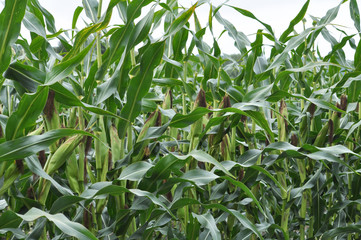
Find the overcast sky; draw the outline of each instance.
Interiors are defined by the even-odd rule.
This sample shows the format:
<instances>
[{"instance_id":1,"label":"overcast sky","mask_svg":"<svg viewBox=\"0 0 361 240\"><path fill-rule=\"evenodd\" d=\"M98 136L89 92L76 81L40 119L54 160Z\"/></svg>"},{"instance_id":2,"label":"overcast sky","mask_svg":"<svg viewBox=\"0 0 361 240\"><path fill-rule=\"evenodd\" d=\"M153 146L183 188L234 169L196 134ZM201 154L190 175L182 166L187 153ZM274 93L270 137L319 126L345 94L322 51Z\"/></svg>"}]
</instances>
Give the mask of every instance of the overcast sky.
<instances>
[{"instance_id":1,"label":"overcast sky","mask_svg":"<svg viewBox=\"0 0 361 240\"><path fill-rule=\"evenodd\" d=\"M251 11L258 19L272 26L276 36L280 36L283 31L287 28L289 23L298 13L306 1L304 0L229 0L228 4ZM56 28L71 29L72 16L76 7L82 5L82 0L38 0L47 10L53 14L56 21ZM252 41L254 33L259 29L265 28L257 22L251 19L245 17L228 7L223 7L220 11L222 17L227 19L236 27L238 31L244 32ZM311 26L312 21L309 15L317 17L323 17L329 9L336 6L341 0L311 0L306 17L307 21L307 27ZM357 33L349 14L349 3L347 2L341 6L338 16L333 23L340 25L343 30L350 34ZM219 41L222 52L227 53L233 53L237 52L232 40L227 34L223 34ZM203 26L207 23L209 7L206 3L204 5L197 8L196 12ZM325 55L330 49L330 45L326 42L322 41L320 45L321 50ZM87 22L89 21L83 12L79 19L77 27L81 28L85 26L82 19ZM179 0L180 4L186 7L190 6L196 2L195 0ZM116 10L114 10L111 24L121 23ZM223 30L222 26L218 24L214 21L215 32L219 34ZM339 40L343 37L341 34L329 27L335 38ZM210 2L216 6L223 2L222 0L214 0ZM105 10L110 0L103 0L103 11ZM351 48L346 49L348 55L352 57L353 53ZM297 30L302 31L302 24L299 24ZM211 43L211 38L209 38L209 43Z\"/></svg>"}]
</instances>

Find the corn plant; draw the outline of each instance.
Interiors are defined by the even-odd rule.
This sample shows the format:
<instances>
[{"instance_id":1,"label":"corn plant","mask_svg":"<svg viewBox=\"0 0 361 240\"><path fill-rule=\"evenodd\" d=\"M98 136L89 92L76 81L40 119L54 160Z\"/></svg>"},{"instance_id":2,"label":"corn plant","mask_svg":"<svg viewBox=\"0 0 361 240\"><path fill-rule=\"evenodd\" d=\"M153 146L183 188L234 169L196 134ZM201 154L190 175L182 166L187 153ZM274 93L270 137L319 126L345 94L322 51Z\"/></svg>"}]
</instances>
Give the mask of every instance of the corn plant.
<instances>
[{"instance_id":1,"label":"corn plant","mask_svg":"<svg viewBox=\"0 0 361 240\"><path fill-rule=\"evenodd\" d=\"M308 0L280 36L275 34L273 28L249 11L225 3L215 7L210 1L199 1L190 7L184 7L176 0L111 0L107 6L100 0L85 0L73 13L72 30L60 30L55 27L55 18L36 0L5 0L0 16L0 233L2 239L358 239L361 233L361 106L361 32L358 0L342 1L322 17L307 17ZM254 29L255 37L247 36L220 14L225 7L262 24L262 29ZM341 8L349 8L353 34L348 34L334 21ZM233 55L226 55L217 41L224 34L228 34L237 50ZM205 24L198 18L199 6L208 6L209 16ZM318 39L328 42L330 49L326 55L319 51ZM84 11L87 21L85 28L77 29L79 16ZM225 30L217 36L213 24L220 24ZM345 55L345 49L349 45L354 56ZM209 46L206 31L211 34L213 43ZM20 34L24 31L30 32L29 40ZM58 40L59 46L50 45L51 40ZM296 26L303 26L302 32L296 32ZM115 14L120 21L112 25Z\"/></svg>"}]
</instances>

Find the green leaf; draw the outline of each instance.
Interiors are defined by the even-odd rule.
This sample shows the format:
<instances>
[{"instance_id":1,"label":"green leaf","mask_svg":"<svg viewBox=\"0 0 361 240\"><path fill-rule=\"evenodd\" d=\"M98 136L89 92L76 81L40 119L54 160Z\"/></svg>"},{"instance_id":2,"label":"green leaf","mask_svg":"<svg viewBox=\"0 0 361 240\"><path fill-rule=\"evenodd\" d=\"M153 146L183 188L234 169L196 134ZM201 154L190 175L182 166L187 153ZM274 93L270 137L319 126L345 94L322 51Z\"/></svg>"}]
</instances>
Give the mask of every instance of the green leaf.
<instances>
[{"instance_id":1,"label":"green leaf","mask_svg":"<svg viewBox=\"0 0 361 240\"><path fill-rule=\"evenodd\" d=\"M244 167L248 167L256 165L257 161L261 155L262 151L257 149L251 149L242 154L238 160L239 164Z\"/></svg>"},{"instance_id":2,"label":"green leaf","mask_svg":"<svg viewBox=\"0 0 361 240\"><path fill-rule=\"evenodd\" d=\"M202 186L200 185L205 185L214 180L218 178L219 178L219 176L213 173L206 171L202 169L195 169L188 171L181 176L181 178L195 183L197 185Z\"/></svg>"},{"instance_id":3,"label":"green leaf","mask_svg":"<svg viewBox=\"0 0 361 240\"><path fill-rule=\"evenodd\" d=\"M140 64L140 69L137 75L131 79L128 89L127 96L127 101L122 110L121 111L121 117L131 122L137 117L141 110L141 102L142 98L146 95L151 85L153 77L153 71L160 61L162 57L165 45L165 41L161 42L157 42L150 45L141 57ZM124 126L127 123L123 121L119 121L119 126ZM123 131L119 134L121 138L124 136L125 132L126 131L122 130ZM125 129L124 127L121 129Z\"/></svg>"},{"instance_id":4,"label":"green leaf","mask_svg":"<svg viewBox=\"0 0 361 240\"><path fill-rule=\"evenodd\" d=\"M35 91L37 86L43 84L45 81L45 73L33 67L25 65L15 62L9 66L8 70L5 72L5 76L10 79L14 80L18 82L27 89ZM113 113L92 105L83 102L69 90L59 83L55 83L49 87L56 92L56 100L59 102L69 106L80 106L87 110L97 114L111 116L117 118L121 118Z\"/></svg>"},{"instance_id":5,"label":"green leaf","mask_svg":"<svg viewBox=\"0 0 361 240\"><path fill-rule=\"evenodd\" d=\"M255 20L262 24L268 31L273 37L274 35L274 34L271 26L261 21L253 15L254 14L250 12L250 11L236 7L232 6L229 7L231 7L243 15L250 18Z\"/></svg>"},{"instance_id":6,"label":"green leaf","mask_svg":"<svg viewBox=\"0 0 361 240\"><path fill-rule=\"evenodd\" d=\"M18 228L20 224L23 221L12 211L4 211L0 216L0 229L11 228Z\"/></svg>"},{"instance_id":7,"label":"green leaf","mask_svg":"<svg viewBox=\"0 0 361 240\"><path fill-rule=\"evenodd\" d=\"M350 0L350 14L353 21L354 21L354 25L357 30L360 34L361 31L360 22L360 14L357 2L356 0Z\"/></svg>"},{"instance_id":8,"label":"green leaf","mask_svg":"<svg viewBox=\"0 0 361 240\"><path fill-rule=\"evenodd\" d=\"M186 161L180 159L171 154L168 154L160 159L155 165L148 173L150 177L143 178L139 185L139 188L145 190L152 192L155 191L157 181L164 180L162 179L167 179L172 171L174 172L179 171L179 169L185 165Z\"/></svg>"},{"instance_id":9,"label":"green leaf","mask_svg":"<svg viewBox=\"0 0 361 240\"><path fill-rule=\"evenodd\" d=\"M306 189L310 189L314 187L317 182L318 178L319 179L322 169L322 164L321 166L307 182L300 187L296 188L293 188L290 193L290 197L291 199L300 197L302 196L302 192L306 190Z\"/></svg>"},{"instance_id":10,"label":"green leaf","mask_svg":"<svg viewBox=\"0 0 361 240\"><path fill-rule=\"evenodd\" d=\"M286 38L290 35L289 34L293 32L294 30L295 25L301 21L302 21L305 16L306 13L310 2L310 0L307 0L300 11L294 19L292 19L288 27L282 34L279 39L280 42L285 42Z\"/></svg>"},{"instance_id":11,"label":"green leaf","mask_svg":"<svg viewBox=\"0 0 361 240\"><path fill-rule=\"evenodd\" d=\"M183 12L180 16L173 21L168 30L166 34L166 36L170 36L179 31L188 21L194 12L198 4L198 2L197 1L194 5L187 10Z\"/></svg>"},{"instance_id":12,"label":"green leaf","mask_svg":"<svg viewBox=\"0 0 361 240\"><path fill-rule=\"evenodd\" d=\"M259 166L251 166L250 168L254 169L264 174L268 177L280 188L281 192L283 191L285 192L288 190L284 189L284 188L280 182L274 177L273 177L271 173L270 173L265 169Z\"/></svg>"},{"instance_id":13,"label":"green leaf","mask_svg":"<svg viewBox=\"0 0 361 240\"><path fill-rule=\"evenodd\" d=\"M72 206L77 203L84 200L84 198L77 196L63 196L59 198L53 203L53 204L49 212L51 214L55 214L63 211L69 207Z\"/></svg>"},{"instance_id":14,"label":"green leaf","mask_svg":"<svg viewBox=\"0 0 361 240\"><path fill-rule=\"evenodd\" d=\"M142 28L142 24L140 23L136 26L138 26L137 30L133 31L134 27L134 20L140 15L142 8L152 2L151 0L135 0L130 2L130 3L126 10L127 10L126 17L127 15L127 20L124 26L121 27L114 32L110 38L109 43L109 48L103 56L102 65L98 71L96 75L97 79L102 79L105 75L108 68L112 64L117 60L124 60L127 54L129 54L130 46L134 43L129 41L131 35L137 39L137 41L140 41L145 37L143 33L139 32L140 28ZM147 24L145 29L147 29Z\"/></svg>"},{"instance_id":15,"label":"green leaf","mask_svg":"<svg viewBox=\"0 0 361 240\"><path fill-rule=\"evenodd\" d=\"M181 128L187 127L188 126L192 124L211 111L206 108L203 108L199 107L194 110L189 114L188 115L176 114L172 119L171 124L170 122L170 127Z\"/></svg>"},{"instance_id":16,"label":"green leaf","mask_svg":"<svg viewBox=\"0 0 361 240\"><path fill-rule=\"evenodd\" d=\"M137 181L141 180L143 176L153 165L149 163L142 161L141 162L137 162L130 165L123 170L122 171L118 179L119 180L124 180Z\"/></svg>"},{"instance_id":17,"label":"green leaf","mask_svg":"<svg viewBox=\"0 0 361 240\"><path fill-rule=\"evenodd\" d=\"M62 61L65 62L69 60L70 59L74 58L78 55L80 50L85 42L91 34L102 30L106 28L108 25L110 21L112 14L113 9L121 0L111 0L109 4L102 22L98 23L95 24L83 29L77 33L74 43L73 47L63 59Z\"/></svg>"},{"instance_id":18,"label":"green leaf","mask_svg":"<svg viewBox=\"0 0 361 240\"><path fill-rule=\"evenodd\" d=\"M206 108L200 108L202 107L197 108L189 114L188 115L176 114L172 119L170 125L171 127L182 128L186 127L192 124L198 120L203 116L208 113L213 112L231 112L236 113L247 116L255 120L255 122L267 132L270 137L271 141L271 143L274 139L274 135L267 121L263 115L259 112L253 111L243 111L240 109L244 108L249 109L249 106L245 105L240 105L239 108L235 108L236 104L235 103L234 107L218 110L220 109L214 110L210 110Z\"/></svg>"},{"instance_id":19,"label":"green leaf","mask_svg":"<svg viewBox=\"0 0 361 240\"><path fill-rule=\"evenodd\" d=\"M93 23L96 23L98 19L97 17L98 7L98 1L96 0L82 0L82 1L85 11L87 17L90 18Z\"/></svg>"},{"instance_id":20,"label":"green leaf","mask_svg":"<svg viewBox=\"0 0 361 240\"><path fill-rule=\"evenodd\" d=\"M221 235L216 225L215 219L213 217L208 211L206 214L200 215L193 213L192 214L193 217L197 218L198 222L202 225L201 226L209 230L211 234L213 240L221 240Z\"/></svg>"},{"instance_id":21,"label":"green leaf","mask_svg":"<svg viewBox=\"0 0 361 240\"><path fill-rule=\"evenodd\" d=\"M58 82L65 78L72 73L76 66L78 66L85 57L90 51L90 50L93 46L94 41L90 44L74 57L68 60L64 61L57 65L52 68L52 69L47 76L45 83L45 85L52 85L57 82Z\"/></svg>"},{"instance_id":22,"label":"green leaf","mask_svg":"<svg viewBox=\"0 0 361 240\"><path fill-rule=\"evenodd\" d=\"M46 149L52 144L56 141L64 137L67 137L71 135L77 134L81 134L90 136L94 136L84 131L69 129L58 129L56 130L52 130L40 135L27 136L19 138L0 144L0 162L13 160L20 159L30 156L38 152Z\"/></svg>"},{"instance_id":23,"label":"green leaf","mask_svg":"<svg viewBox=\"0 0 361 240\"><path fill-rule=\"evenodd\" d=\"M343 113L345 114L346 112L338 108L333 104L329 102L320 99L312 98L307 98L300 94L291 94L287 92L283 91L277 91L271 95L268 98L267 96L267 101L272 102L276 102L283 98L287 98L292 97L305 100L314 104L318 107L325 109L334 111L338 112Z\"/></svg>"},{"instance_id":24,"label":"green leaf","mask_svg":"<svg viewBox=\"0 0 361 240\"><path fill-rule=\"evenodd\" d=\"M32 92L36 92L38 84L42 84L45 82L46 74L42 71L34 67L27 65L22 64L19 62L15 62L11 64L10 65L4 75L7 78L19 82L23 87Z\"/></svg>"},{"instance_id":25,"label":"green leaf","mask_svg":"<svg viewBox=\"0 0 361 240\"><path fill-rule=\"evenodd\" d=\"M229 35L235 40L235 44L238 50L241 51L242 54L246 54L247 50L246 46L250 45L250 42L246 35L242 33L239 33L233 24L227 20L221 17L222 16L218 13L220 12L216 12L215 16L218 22L225 26L225 28L228 32Z\"/></svg>"},{"instance_id":26,"label":"green leaf","mask_svg":"<svg viewBox=\"0 0 361 240\"><path fill-rule=\"evenodd\" d=\"M127 8L127 14L126 12L127 18L127 22L131 23L135 22L133 21L140 16L142 8L146 6L152 2L152 0L133 0L135 1L131 1Z\"/></svg>"},{"instance_id":27,"label":"green leaf","mask_svg":"<svg viewBox=\"0 0 361 240\"><path fill-rule=\"evenodd\" d=\"M153 203L160 206L165 210L174 218L177 218L174 215L165 204L158 199L155 195L146 191L141 190L137 189L130 189L129 191L134 194L138 196L145 197L149 198Z\"/></svg>"},{"instance_id":28,"label":"green leaf","mask_svg":"<svg viewBox=\"0 0 361 240\"><path fill-rule=\"evenodd\" d=\"M284 50L278 55L276 56L274 60L271 64L267 69L266 71L268 71L280 66L280 65L284 63L288 57L288 53L292 50L297 48L300 44L302 44L309 33L314 29L311 28L309 28L305 30L300 34L296 36L291 38Z\"/></svg>"},{"instance_id":29,"label":"green leaf","mask_svg":"<svg viewBox=\"0 0 361 240\"><path fill-rule=\"evenodd\" d=\"M5 229L0 230L0 234L4 234L5 236L5 233L11 232L15 238L16 237L18 239L25 239L27 237L26 234L25 234L18 228L3 228Z\"/></svg>"},{"instance_id":30,"label":"green leaf","mask_svg":"<svg viewBox=\"0 0 361 240\"><path fill-rule=\"evenodd\" d=\"M275 79L275 84L276 84L287 77L292 73L304 72L308 71L312 71L316 69L317 67L326 66L335 66L341 68L343 68L344 67L337 64L328 62L324 62L318 61L320 62L313 62L309 63L306 65L299 68L290 68L283 71L278 74L276 80Z\"/></svg>"},{"instance_id":31,"label":"green leaf","mask_svg":"<svg viewBox=\"0 0 361 240\"><path fill-rule=\"evenodd\" d=\"M24 94L20 102L17 110L9 117L6 128L6 140L12 140L19 137L24 136L23 130L28 127L34 124L43 110L47 100L48 94L48 87L39 87L38 91L33 94Z\"/></svg>"},{"instance_id":32,"label":"green leaf","mask_svg":"<svg viewBox=\"0 0 361 240\"><path fill-rule=\"evenodd\" d=\"M112 95L118 91L121 99L124 95L129 81L129 74L128 74L131 68L130 59L129 58L124 59L124 62L119 62L119 63L114 73L109 80L106 81L100 85L97 89L97 104L99 104L103 102L107 99Z\"/></svg>"},{"instance_id":33,"label":"green leaf","mask_svg":"<svg viewBox=\"0 0 361 240\"><path fill-rule=\"evenodd\" d=\"M353 233L361 233L361 225L359 224L353 224L345 227L340 227L333 229L329 230L323 234L321 239L328 239L336 237L341 235Z\"/></svg>"},{"instance_id":34,"label":"green leaf","mask_svg":"<svg viewBox=\"0 0 361 240\"><path fill-rule=\"evenodd\" d=\"M35 9L38 9L42 14L45 19L48 31L52 33L56 33L55 21L53 15L46 10L46 9L42 7L38 1L39 0L32 0L32 4L34 4Z\"/></svg>"},{"instance_id":35,"label":"green leaf","mask_svg":"<svg viewBox=\"0 0 361 240\"><path fill-rule=\"evenodd\" d=\"M75 10L73 16L72 24L72 28L74 29L76 28L76 24L79 17L79 16L83 10L83 7L78 6Z\"/></svg>"},{"instance_id":36,"label":"green leaf","mask_svg":"<svg viewBox=\"0 0 361 240\"><path fill-rule=\"evenodd\" d=\"M266 217L266 214L263 209L260 203L248 187L243 183L239 181L233 179L228 176L226 176L220 177L229 181L236 186L243 190L248 197L252 198L255 203L262 214Z\"/></svg>"},{"instance_id":37,"label":"green leaf","mask_svg":"<svg viewBox=\"0 0 361 240\"><path fill-rule=\"evenodd\" d=\"M307 41L308 46L306 47L309 49L313 46L315 41L318 36L328 24L329 24L336 18L341 5L344 2L342 2L333 8L328 10L325 16L321 18L320 22L319 20L317 26L313 33Z\"/></svg>"},{"instance_id":38,"label":"green leaf","mask_svg":"<svg viewBox=\"0 0 361 240\"><path fill-rule=\"evenodd\" d=\"M269 85L258 88L251 91L247 93L244 97L243 101L246 102L254 102L264 100L268 97L269 94L271 94L271 91L273 87L273 84L269 84Z\"/></svg>"},{"instance_id":39,"label":"green leaf","mask_svg":"<svg viewBox=\"0 0 361 240\"><path fill-rule=\"evenodd\" d=\"M238 211L231 209L229 209L229 213L230 211L234 217L235 216L242 224L244 226L249 229L257 235L259 239L263 239L262 235L255 225L247 218ZM219 205L218 203L217 205Z\"/></svg>"},{"instance_id":40,"label":"green leaf","mask_svg":"<svg viewBox=\"0 0 361 240\"><path fill-rule=\"evenodd\" d=\"M226 174L234 178L235 178L229 171L225 169L223 165L221 164L215 159L210 155L203 151L199 150L194 150L188 154L187 157L190 156L191 156L197 160L197 161L210 163L214 165L219 169L225 173Z\"/></svg>"},{"instance_id":41,"label":"green leaf","mask_svg":"<svg viewBox=\"0 0 361 240\"><path fill-rule=\"evenodd\" d=\"M31 32L33 32L37 34L45 39L47 38L45 29L44 27L38 18L32 13L27 11L25 14L23 21L24 26Z\"/></svg>"},{"instance_id":42,"label":"green leaf","mask_svg":"<svg viewBox=\"0 0 361 240\"><path fill-rule=\"evenodd\" d=\"M225 206L221 204L215 203L217 204L203 204L197 200L196 199L188 198L182 198L178 200L173 202L171 206L171 210L182 208L185 206L192 205L200 205L206 209L215 209L213 208L219 209L236 217L237 219L243 226L252 231L260 238L258 239L263 239L262 235L255 225L248 219L238 211L233 209L230 209Z\"/></svg>"},{"instance_id":43,"label":"green leaf","mask_svg":"<svg viewBox=\"0 0 361 240\"><path fill-rule=\"evenodd\" d=\"M354 57L354 63L355 71L361 71L361 39L360 39L358 44L356 50Z\"/></svg>"},{"instance_id":44,"label":"green leaf","mask_svg":"<svg viewBox=\"0 0 361 240\"><path fill-rule=\"evenodd\" d=\"M79 106L91 112L101 115L105 115L121 119L121 117L113 113L103 109L83 102L70 91L62 85L60 83L56 83L50 86L50 88L56 92L55 99L59 102L69 106Z\"/></svg>"},{"instance_id":45,"label":"green leaf","mask_svg":"<svg viewBox=\"0 0 361 240\"><path fill-rule=\"evenodd\" d=\"M350 129L349 129L345 140L347 140L354 131L361 125L361 121L358 122L352 125Z\"/></svg>"},{"instance_id":46,"label":"green leaf","mask_svg":"<svg viewBox=\"0 0 361 240\"><path fill-rule=\"evenodd\" d=\"M17 214L18 216L24 220L29 222L37 220L38 218L45 217L50 221L54 223L60 230L68 235L75 237L82 240L97 239L91 232L82 225L78 223L74 222L71 221L62 214L59 213L54 215L45 212L39 209L35 208L31 208L28 212L23 215L19 214Z\"/></svg>"},{"instance_id":47,"label":"green leaf","mask_svg":"<svg viewBox=\"0 0 361 240\"><path fill-rule=\"evenodd\" d=\"M16 41L20 33L21 23L24 16L27 2L27 0L5 0L5 6L2 11L0 15L0 76L2 76L3 72L7 69L10 63L11 59L11 53L12 55L11 48L12 44Z\"/></svg>"},{"instance_id":48,"label":"green leaf","mask_svg":"<svg viewBox=\"0 0 361 240\"><path fill-rule=\"evenodd\" d=\"M148 36L150 30L153 23L154 11L152 8L145 17L138 22L132 30L129 40L128 49L132 49L134 47L142 41Z\"/></svg>"},{"instance_id":49,"label":"green leaf","mask_svg":"<svg viewBox=\"0 0 361 240\"><path fill-rule=\"evenodd\" d=\"M29 156L31 157L27 157L24 159L28 168L29 168L31 172L49 181L61 194L66 195L73 195L72 191L71 190L67 188L62 186L58 183L44 171L40 163L38 158L34 156Z\"/></svg>"},{"instance_id":50,"label":"green leaf","mask_svg":"<svg viewBox=\"0 0 361 240\"><path fill-rule=\"evenodd\" d=\"M154 78L153 81L154 84L161 86L167 86L171 87L176 86L182 86L183 84L183 82L181 80L173 78Z\"/></svg>"}]
</instances>

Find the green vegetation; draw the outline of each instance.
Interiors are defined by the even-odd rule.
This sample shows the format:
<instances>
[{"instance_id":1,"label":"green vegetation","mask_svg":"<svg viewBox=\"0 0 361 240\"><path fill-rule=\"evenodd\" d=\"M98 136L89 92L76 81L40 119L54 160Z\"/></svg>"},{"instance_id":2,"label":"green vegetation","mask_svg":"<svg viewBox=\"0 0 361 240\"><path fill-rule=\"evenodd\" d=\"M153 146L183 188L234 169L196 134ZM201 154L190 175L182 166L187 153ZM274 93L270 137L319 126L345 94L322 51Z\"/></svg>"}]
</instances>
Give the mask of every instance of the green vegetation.
<instances>
[{"instance_id":1,"label":"green vegetation","mask_svg":"<svg viewBox=\"0 0 361 240\"><path fill-rule=\"evenodd\" d=\"M361 232L361 66L360 15L356 0L343 1L324 16L304 23L309 0L279 37L274 34L272 27L246 10L226 5L212 6L209 1L201 1L186 10L175 0L154 1L148 0L111 0L108 7L96 0L83 0L83 6L75 9L72 30L57 30L52 15L35 0L6 0L0 19L0 238L9 239L359 239ZM252 41L220 15L220 8L232 8L241 16L253 19L263 25ZM234 41L238 51L231 56L225 55L213 34L213 25L216 21L224 26L225 31ZM349 36L337 25L332 24L340 8L349 8L355 34ZM210 6L208 24L203 26L198 20L197 8L202 5ZM322 37L332 46L326 55L321 54L315 43ZM87 14L88 26L80 30L76 30L79 14L83 11ZM21 22L31 34L30 41L19 36ZM354 59L346 59L344 49L348 45L355 50ZM122 21L119 25L109 25L112 15L119 14ZM206 30L212 34L214 42L211 47L204 41ZM56 48L48 42L57 38L62 44ZM158 40L153 33L159 29L165 33ZM297 33L293 27L303 24L303 32Z\"/></svg>"}]
</instances>

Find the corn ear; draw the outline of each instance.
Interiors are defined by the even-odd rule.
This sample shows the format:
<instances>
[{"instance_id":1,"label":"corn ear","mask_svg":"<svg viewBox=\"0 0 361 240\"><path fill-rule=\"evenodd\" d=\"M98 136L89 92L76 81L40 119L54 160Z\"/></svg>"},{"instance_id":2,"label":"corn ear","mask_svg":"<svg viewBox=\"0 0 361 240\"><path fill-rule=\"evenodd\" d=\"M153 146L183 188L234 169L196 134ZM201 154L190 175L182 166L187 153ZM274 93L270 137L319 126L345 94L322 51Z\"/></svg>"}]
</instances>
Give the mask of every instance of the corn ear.
<instances>
[{"instance_id":1,"label":"corn ear","mask_svg":"<svg viewBox=\"0 0 361 240\"><path fill-rule=\"evenodd\" d=\"M221 144L221 153L223 160L231 160L231 142L229 137L230 136L226 134L223 138Z\"/></svg>"},{"instance_id":2,"label":"corn ear","mask_svg":"<svg viewBox=\"0 0 361 240\"><path fill-rule=\"evenodd\" d=\"M325 144L327 132L328 132L329 125L329 121L328 123L327 121L320 131L317 136L315 140L313 145L317 147L321 147Z\"/></svg>"},{"instance_id":3,"label":"corn ear","mask_svg":"<svg viewBox=\"0 0 361 240\"><path fill-rule=\"evenodd\" d=\"M15 162L10 165L10 166L5 172L4 176L4 180L3 184L0 189L0 195L3 195L9 188L14 182L17 179L21 172L21 168L20 170Z\"/></svg>"},{"instance_id":4,"label":"corn ear","mask_svg":"<svg viewBox=\"0 0 361 240\"><path fill-rule=\"evenodd\" d=\"M279 139L279 141L286 141L287 139L287 129L288 123L287 121L288 117L288 113L286 104L284 100L282 98L280 105L280 115L278 118Z\"/></svg>"},{"instance_id":5,"label":"corn ear","mask_svg":"<svg viewBox=\"0 0 361 240\"><path fill-rule=\"evenodd\" d=\"M29 133L28 136L37 135L39 135L43 132L44 128L44 124L41 124L37 129Z\"/></svg>"},{"instance_id":6,"label":"corn ear","mask_svg":"<svg viewBox=\"0 0 361 240\"><path fill-rule=\"evenodd\" d=\"M45 118L45 122L47 130L59 129L61 127L60 122L59 115L56 109L55 102L55 92L52 90L50 90L48 94L48 98L45 106L43 111ZM51 153L54 153L59 145L59 143L54 143L49 147Z\"/></svg>"},{"instance_id":7,"label":"corn ear","mask_svg":"<svg viewBox=\"0 0 361 240\"><path fill-rule=\"evenodd\" d=\"M67 162L65 172L70 186L73 191L78 193L79 195L80 193L80 189L78 179L78 170L79 168L76 156L77 155L73 152L70 156Z\"/></svg>"},{"instance_id":8,"label":"corn ear","mask_svg":"<svg viewBox=\"0 0 361 240\"><path fill-rule=\"evenodd\" d=\"M301 121L299 130L299 134L301 143L305 143L307 141L309 132L308 129L308 117L306 116L304 116Z\"/></svg>"},{"instance_id":9,"label":"corn ear","mask_svg":"<svg viewBox=\"0 0 361 240\"><path fill-rule=\"evenodd\" d=\"M70 156L78 145L82 141L84 137L81 135L77 135L72 137L71 137L62 144L55 152L46 163L45 167L45 171L50 175L52 174L62 166Z\"/></svg>"},{"instance_id":10,"label":"corn ear","mask_svg":"<svg viewBox=\"0 0 361 240\"><path fill-rule=\"evenodd\" d=\"M328 141L333 141L333 135L338 129L340 125L341 112L333 112L331 117L330 119L323 127L320 131L315 140L314 143L315 146L320 147L324 146L325 143L327 139L326 138L328 132L332 135L330 136L329 137ZM344 94L341 97L341 103L336 105L338 108L345 111L347 107L347 98Z\"/></svg>"},{"instance_id":11,"label":"corn ear","mask_svg":"<svg viewBox=\"0 0 361 240\"><path fill-rule=\"evenodd\" d=\"M150 114L150 115L144 124L144 125L140 133L139 134L136 142L140 142L145 136L149 128L155 126L158 118L159 112L158 108L157 110Z\"/></svg>"},{"instance_id":12,"label":"corn ear","mask_svg":"<svg viewBox=\"0 0 361 240\"><path fill-rule=\"evenodd\" d=\"M218 108L221 109L223 109L231 107L231 105L230 98L228 94L226 94L223 98L221 102L220 103ZM216 114L215 112L215 117L218 117L222 115L224 113L217 112Z\"/></svg>"},{"instance_id":13,"label":"corn ear","mask_svg":"<svg viewBox=\"0 0 361 240\"><path fill-rule=\"evenodd\" d=\"M191 131L189 137L191 141L190 148L190 150L192 150L196 148L199 142L199 135L202 133L203 129L203 118L205 117L203 117L199 119L194 123L193 123L191 127ZM205 93L203 89L200 89L195 102L194 103L193 110L194 110L199 107L201 107L206 108L207 106L205 95Z\"/></svg>"},{"instance_id":14,"label":"corn ear","mask_svg":"<svg viewBox=\"0 0 361 240\"><path fill-rule=\"evenodd\" d=\"M301 143L303 143L307 142L309 131L312 119L314 118L314 114L316 109L316 105L312 103L311 102L307 109L307 113L308 112L310 117L308 118L306 114L306 116L302 118L300 125L299 132Z\"/></svg>"},{"instance_id":15,"label":"corn ear","mask_svg":"<svg viewBox=\"0 0 361 240\"><path fill-rule=\"evenodd\" d=\"M138 136L137 141L137 142L141 142L144 138L149 128L154 126L158 124L157 123L160 117L160 113L158 109L156 111L152 113L146 121L141 131ZM132 161L135 162L142 160L145 154L146 148L148 145L150 141L148 140L146 140L142 142L138 153L137 152L135 156L133 156Z\"/></svg>"},{"instance_id":16,"label":"corn ear","mask_svg":"<svg viewBox=\"0 0 361 240\"><path fill-rule=\"evenodd\" d=\"M57 110L56 111L55 100L55 92L52 90L49 91L49 92L47 101L43 111L45 116L45 120L47 125L48 130L52 129L56 129L60 128L60 123Z\"/></svg>"},{"instance_id":17,"label":"corn ear","mask_svg":"<svg viewBox=\"0 0 361 240\"><path fill-rule=\"evenodd\" d=\"M167 89L169 90L166 92L162 106L163 109L172 109L173 102L173 98L171 89ZM162 115L162 124L164 124L168 121L168 117Z\"/></svg>"},{"instance_id":18,"label":"corn ear","mask_svg":"<svg viewBox=\"0 0 361 240\"><path fill-rule=\"evenodd\" d=\"M62 144L48 160L44 168L45 172L51 175L62 166L73 153L75 149L80 143L83 139L84 137L81 135L76 135L72 137L71 137ZM38 198L40 203L43 205L45 204L50 188L51 184L50 182L45 180L46 179L41 179L39 186L39 196Z\"/></svg>"},{"instance_id":19,"label":"corn ear","mask_svg":"<svg viewBox=\"0 0 361 240\"><path fill-rule=\"evenodd\" d=\"M97 181L105 181L105 177L108 170L108 150L104 143L107 142L103 118L101 115L99 118L99 128L103 131L98 131L94 134L98 137L94 140L95 144L95 156L97 175Z\"/></svg>"},{"instance_id":20,"label":"corn ear","mask_svg":"<svg viewBox=\"0 0 361 240\"><path fill-rule=\"evenodd\" d=\"M118 135L117 130L114 126L111 126L110 131L110 139L112 154L112 168L114 168L114 165L116 161L121 159L124 158L124 142L120 139Z\"/></svg>"},{"instance_id":21,"label":"corn ear","mask_svg":"<svg viewBox=\"0 0 361 240\"><path fill-rule=\"evenodd\" d=\"M70 128L75 128L77 119L77 114L76 116L77 110L76 108L72 108L70 111L70 114L67 126Z\"/></svg>"}]
</instances>

